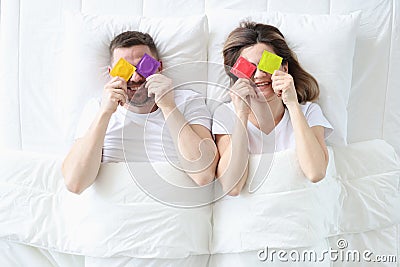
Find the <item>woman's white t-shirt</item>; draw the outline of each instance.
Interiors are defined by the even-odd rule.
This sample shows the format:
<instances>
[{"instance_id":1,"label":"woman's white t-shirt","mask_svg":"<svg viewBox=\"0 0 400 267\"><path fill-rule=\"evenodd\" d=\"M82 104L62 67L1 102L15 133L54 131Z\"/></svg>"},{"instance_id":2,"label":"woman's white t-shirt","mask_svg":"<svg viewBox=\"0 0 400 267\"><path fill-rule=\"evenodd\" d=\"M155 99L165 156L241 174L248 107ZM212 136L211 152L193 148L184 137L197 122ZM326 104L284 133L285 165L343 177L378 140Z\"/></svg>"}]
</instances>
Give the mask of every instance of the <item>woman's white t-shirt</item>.
<instances>
[{"instance_id":1,"label":"woman's white t-shirt","mask_svg":"<svg viewBox=\"0 0 400 267\"><path fill-rule=\"evenodd\" d=\"M160 109L147 114L140 114L132 112L119 105L117 109L112 115L108 125L104 142L103 149L102 162L121 162L125 161L132 162L148 162L167 161L178 162L178 157L173 140L170 134L163 115ZM211 129L211 116L205 104L205 97L194 91L190 90L175 90L174 93L176 106L181 112L189 124L196 124L204 126L208 129ZM85 107L76 131L75 139L82 137L86 132L100 108L101 99L92 99Z\"/></svg>"},{"instance_id":2,"label":"woman's white t-shirt","mask_svg":"<svg viewBox=\"0 0 400 267\"><path fill-rule=\"evenodd\" d=\"M249 142L249 150L251 154L270 153L295 148L295 141L294 132L288 110L285 108L284 114L282 119L276 126L273 131L268 134L265 134L249 121L247 126L247 130ZM212 132L214 135L221 134L232 134L234 127L236 115L234 109L233 102L221 104L215 111L213 117ZM333 131L333 127L325 117L323 114L321 109L317 103L307 102L303 105L300 105L302 111L310 127L317 126L323 126L325 129L325 140Z\"/></svg>"}]
</instances>

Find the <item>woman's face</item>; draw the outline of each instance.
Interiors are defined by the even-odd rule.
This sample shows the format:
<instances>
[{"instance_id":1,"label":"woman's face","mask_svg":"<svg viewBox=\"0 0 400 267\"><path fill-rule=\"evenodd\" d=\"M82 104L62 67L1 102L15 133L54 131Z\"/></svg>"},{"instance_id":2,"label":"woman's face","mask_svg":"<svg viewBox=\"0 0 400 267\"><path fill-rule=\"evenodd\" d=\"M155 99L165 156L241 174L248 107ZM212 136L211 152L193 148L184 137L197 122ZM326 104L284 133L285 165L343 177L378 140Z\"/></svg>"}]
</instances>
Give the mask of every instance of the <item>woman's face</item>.
<instances>
[{"instance_id":1,"label":"woman's face","mask_svg":"<svg viewBox=\"0 0 400 267\"><path fill-rule=\"evenodd\" d=\"M265 97L267 101L277 97L276 96L272 88L272 81L271 79L272 75L266 72L262 71L257 68L252 78L252 80L255 84L259 92ZM248 60L251 63L257 66L262 56L264 50L276 54L271 46L267 45L263 43L258 43L254 45L246 48L241 52L241 56ZM288 72L287 64L282 64L280 70Z\"/></svg>"}]
</instances>

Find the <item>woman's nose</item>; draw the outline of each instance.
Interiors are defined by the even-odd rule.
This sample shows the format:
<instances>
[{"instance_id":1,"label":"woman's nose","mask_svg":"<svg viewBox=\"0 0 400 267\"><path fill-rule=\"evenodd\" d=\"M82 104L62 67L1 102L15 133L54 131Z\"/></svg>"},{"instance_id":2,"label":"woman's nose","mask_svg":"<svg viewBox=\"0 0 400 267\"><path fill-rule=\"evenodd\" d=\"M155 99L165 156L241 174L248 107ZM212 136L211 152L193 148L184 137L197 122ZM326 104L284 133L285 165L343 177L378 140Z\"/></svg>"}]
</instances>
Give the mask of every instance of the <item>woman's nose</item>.
<instances>
[{"instance_id":1,"label":"woman's nose","mask_svg":"<svg viewBox=\"0 0 400 267\"><path fill-rule=\"evenodd\" d=\"M268 75L270 76L272 75L268 73L263 71L258 68L257 68L254 74L254 79L259 79L267 77Z\"/></svg>"}]
</instances>

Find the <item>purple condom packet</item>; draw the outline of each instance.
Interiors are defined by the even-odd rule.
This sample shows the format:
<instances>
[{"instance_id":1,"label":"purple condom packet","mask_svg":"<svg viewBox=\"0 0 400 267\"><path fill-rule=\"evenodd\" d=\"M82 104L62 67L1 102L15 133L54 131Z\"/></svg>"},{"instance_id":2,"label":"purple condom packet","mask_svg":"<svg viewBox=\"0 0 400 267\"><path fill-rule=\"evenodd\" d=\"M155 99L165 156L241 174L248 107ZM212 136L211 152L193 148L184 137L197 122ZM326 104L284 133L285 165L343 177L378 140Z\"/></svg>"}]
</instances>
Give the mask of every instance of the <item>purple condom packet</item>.
<instances>
[{"instance_id":1,"label":"purple condom packet","mask_svg":"<svg viewBox=\"0 0 400 267\"><path fill-rule=\"evenodd\" d=\"M136 72L137 72L142 76L146 78L151 75L155 73L159 67L161 63L149 55L145 53L139 62L136 66Z\"/></svg>"}]
</instances>

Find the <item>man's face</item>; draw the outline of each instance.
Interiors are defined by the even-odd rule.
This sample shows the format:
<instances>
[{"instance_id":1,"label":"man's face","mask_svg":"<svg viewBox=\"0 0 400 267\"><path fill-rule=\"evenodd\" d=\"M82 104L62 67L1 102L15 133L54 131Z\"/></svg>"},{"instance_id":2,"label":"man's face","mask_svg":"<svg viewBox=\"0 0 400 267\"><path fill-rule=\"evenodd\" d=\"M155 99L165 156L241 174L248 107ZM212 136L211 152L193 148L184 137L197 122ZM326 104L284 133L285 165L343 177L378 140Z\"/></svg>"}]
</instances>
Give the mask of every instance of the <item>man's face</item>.
<instances>
[{"instance_id":1,"label":"man's face","mask_svg":"<svg viewBox=\"0 0 400 267\"><path fill-rule=\"evenodd\" d=\"M130 80L128 80L127 85L128 103L134 106L142 106L146 104L150 100L148 97L148 90L144 87L146 79L140 75L135 71ZM116 48L113 53L113 59L112 66L113 68L120 58L124 58L126 60L131 64L135 66L137 65L145 53L150 55L155 58L155 55L151 51L149 47L145 45L136 45L128 48Z\"/></svg>"}]
</instances>

